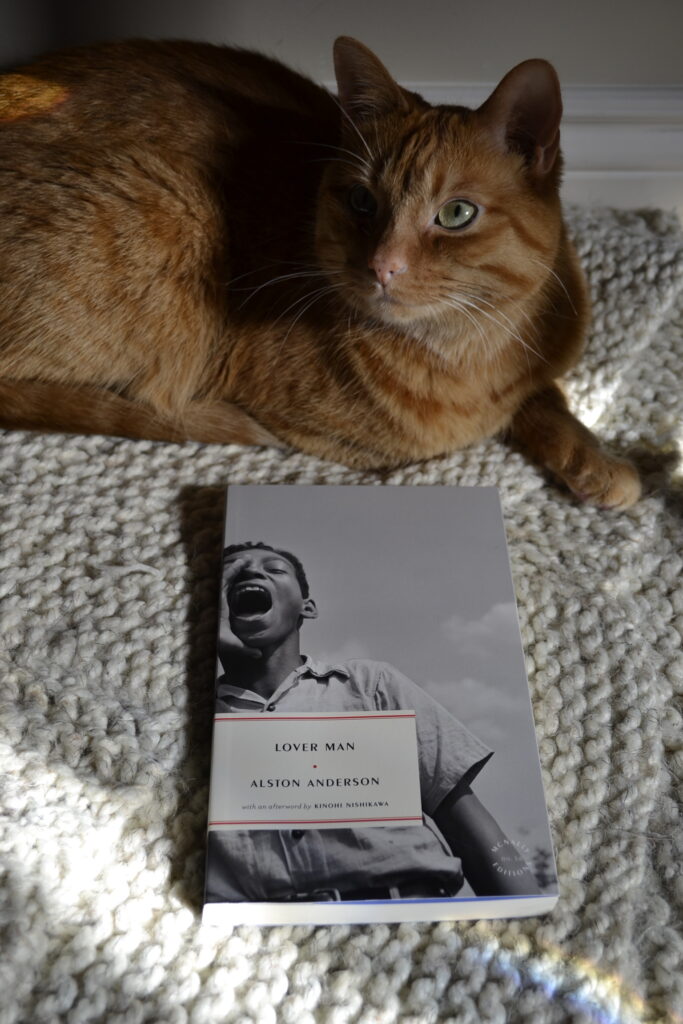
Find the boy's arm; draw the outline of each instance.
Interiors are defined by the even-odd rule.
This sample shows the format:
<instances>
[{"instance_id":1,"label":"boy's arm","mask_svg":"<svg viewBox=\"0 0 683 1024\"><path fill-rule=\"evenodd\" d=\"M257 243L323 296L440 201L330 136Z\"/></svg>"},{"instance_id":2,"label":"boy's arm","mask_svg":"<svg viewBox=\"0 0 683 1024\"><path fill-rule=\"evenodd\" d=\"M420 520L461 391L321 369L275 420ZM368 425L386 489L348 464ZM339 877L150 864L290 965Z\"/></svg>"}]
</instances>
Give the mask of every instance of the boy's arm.
<instances>
[{"instance_id":1,"label":"boy's arm","mask_svg":"<svg viewBox=\"0 0 683 1024\"><path fill-rule=\"evenodd\" d=\"M513 844L468 786L455 788L441 803L432 817L454 853L461 861L464 875L475 893L479 895L523 895L538 894L540 890L533 875Z\"/></svg>"}]
</instances>

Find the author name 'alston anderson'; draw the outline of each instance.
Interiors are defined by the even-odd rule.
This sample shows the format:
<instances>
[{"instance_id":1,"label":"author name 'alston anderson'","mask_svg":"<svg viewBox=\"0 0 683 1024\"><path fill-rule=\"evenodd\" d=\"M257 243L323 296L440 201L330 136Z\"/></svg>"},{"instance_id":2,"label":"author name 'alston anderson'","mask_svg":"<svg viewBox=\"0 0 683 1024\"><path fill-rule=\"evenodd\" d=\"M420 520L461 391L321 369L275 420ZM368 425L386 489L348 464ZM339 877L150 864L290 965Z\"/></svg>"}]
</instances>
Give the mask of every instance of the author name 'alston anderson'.
<instances>
[{"instance_id":1,"label":"author name 'alston anderson'","mask_svg":"<svg viewBox=\"0 0 683 1024\"><path fill-rule=\"evenodd\" d=\"M308 788L363 787L380 785L380 778L375 776L356 776L352 777L343 777L310 779L303 781L303 785ZM263 779L251 779L250 788L301 788L303 780L296 778L267 778Z\"/></svg>"}]
</instances>

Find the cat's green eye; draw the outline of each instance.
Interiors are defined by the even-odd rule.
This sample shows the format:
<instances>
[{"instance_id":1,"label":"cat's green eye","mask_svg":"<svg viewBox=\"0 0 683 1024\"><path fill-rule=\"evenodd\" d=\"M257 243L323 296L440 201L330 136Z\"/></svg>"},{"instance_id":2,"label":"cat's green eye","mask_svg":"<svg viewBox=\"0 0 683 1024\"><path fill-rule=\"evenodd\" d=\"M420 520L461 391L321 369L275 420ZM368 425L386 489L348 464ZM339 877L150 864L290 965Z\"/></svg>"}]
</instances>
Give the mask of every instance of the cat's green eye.
<instances>
[{"instance_id":1,"label":"cat's green eye","mask_svg":"<svg viewBox=\"0 0 683 1024\"><path fill-rule=\"evenodd\" d=\"M350 189L348 196L348 201L350 206L354 212L368 216L373 215L377 209L377 203L375 198L371 192L363 185L357 184Z\"/></svg>"},{"instance_id":2,"label":"cat's green eye","mask_svg":"<svg viewBox=\"0 0 683 1024\"><path fill-rule=\"evenodd\" d=\"M446 202L436 215L435 221L438 225L447 229L459 229L465 227L473 221L478 212L478 207L467 200L461 199L457 199Z\"/></svg>"}]
</instances>

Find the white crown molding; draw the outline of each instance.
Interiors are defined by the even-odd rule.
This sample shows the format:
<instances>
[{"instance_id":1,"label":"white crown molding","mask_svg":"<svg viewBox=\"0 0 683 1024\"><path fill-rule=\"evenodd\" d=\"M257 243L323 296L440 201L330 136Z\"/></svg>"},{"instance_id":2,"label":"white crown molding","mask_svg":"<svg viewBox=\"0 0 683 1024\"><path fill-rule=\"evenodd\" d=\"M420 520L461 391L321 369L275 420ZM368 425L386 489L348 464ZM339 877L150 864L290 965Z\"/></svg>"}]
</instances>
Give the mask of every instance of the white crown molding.
<instances>
[{"instance_id":1,"label":"white crown molding","mask_svg":"<svg viewBox=\"0 0 683 1024\"><path fill-rule=\"evenodd\" d=\"M683 222L683 172L593 171L569 171L564 174L562 196L565 202L622 208L656 208L675 211Z\"/></svg>"},{"instance_id":2,"label":"white crown molding","mask_svg":"<svg viewBox=\"0 0 683 1024\"><path fill-rule=\"evenodd\" d=\"M597 171L683 173L683 87L591 86L570 86L563 89L564 112L562 124L562 146L568 171ZM450 83L421 83L409 86L433 103L444 103L477 107L490 95L494 86Z\"/></svg>"},{"instance_id":3,"label":"white crown molding","mask_svg":"<svg viewBox=\"0 0 683 1024\"><path fill-rule=\"evenodd\" d=\"M572 85L562 87L565 123L640 123L644 121L660 124L683 125L683 86L591 85ZM495 88L495 84L445 82L441 83L405 83L405 87L419 93L429 102L476 107L482 104Z\"/></svg>"},{"instance_id":4,"label":"white crown molding","mask_svg":"<svg viewBox=\"0 0 683 1024\"><path fill-rule=\"evenodd\" d=\"M683 125L683 86L615 85L563 85L564 123L600 124L605 123L640 123L644 122L678 126ZM481 105L495 89L495 83L441 82L403 82L405 88L418 93L432 104L445 104L475 108ZM336 84L326 81L325 86L336 92Z\"/></svg>"}]
</instances>

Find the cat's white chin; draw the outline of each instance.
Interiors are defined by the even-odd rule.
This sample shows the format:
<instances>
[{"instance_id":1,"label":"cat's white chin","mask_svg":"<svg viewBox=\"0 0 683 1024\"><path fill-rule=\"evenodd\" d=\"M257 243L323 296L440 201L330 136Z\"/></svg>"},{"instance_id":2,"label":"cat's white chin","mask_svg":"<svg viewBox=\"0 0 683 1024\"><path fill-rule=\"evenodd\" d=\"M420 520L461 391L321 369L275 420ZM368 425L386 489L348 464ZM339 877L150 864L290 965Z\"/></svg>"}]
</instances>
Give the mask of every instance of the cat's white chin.
<instances>
[{"instance_id":1,"label":"cat's white chin","mask_svg":"<svg viewBox=\"0 0 683 1024\"><path fill-rule=\"evenodd\" d=\"M379 319L389 323L400 323L420 318L425 313L422 304L408 301L404 298L389 294L378 294L374 291L370 294L365 293L360 298L360 302L364 309L375 319Z\"/></svg>"},{"instance_id":2,"label":"cat's white chin","mask_svg":"<svg viewBox=\"0 0 683 1024\"><path fill-rule=\"evenodd\" d=\"M363 316L376 325L380 323L392 328L398 328L407 333L421 335L434 329L435 322L443 319L443 307L432 300L414 299L384 291L379 291L375 288L368 292L367 288L360 288L352 286L347 293L347 299Z\"/></svg>"},{"instance_id":3,"label":"cat's white chin","mask_svg":"<svg viewBox=\"0 0 683 1024\"><path fill-rule=\"evenodd\" d=\"M406 328L412 325L423 325L433 319L435 310L429 305L418 303L411 303L393 299L388 301L384 300L368 303L373 318L380 320L388 325Z\"/></svg>"}]
</instances>

